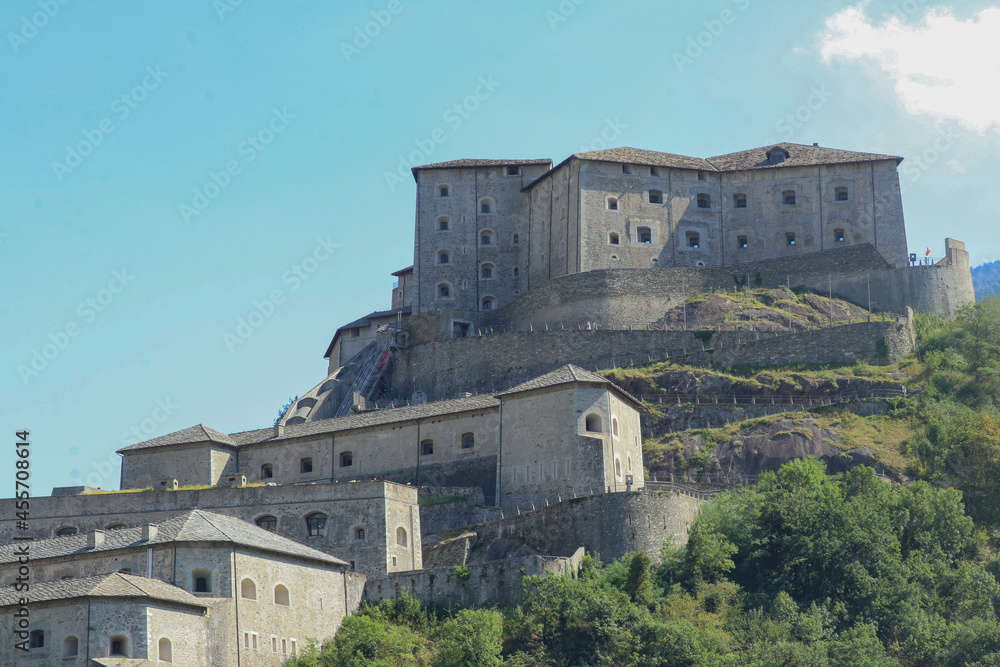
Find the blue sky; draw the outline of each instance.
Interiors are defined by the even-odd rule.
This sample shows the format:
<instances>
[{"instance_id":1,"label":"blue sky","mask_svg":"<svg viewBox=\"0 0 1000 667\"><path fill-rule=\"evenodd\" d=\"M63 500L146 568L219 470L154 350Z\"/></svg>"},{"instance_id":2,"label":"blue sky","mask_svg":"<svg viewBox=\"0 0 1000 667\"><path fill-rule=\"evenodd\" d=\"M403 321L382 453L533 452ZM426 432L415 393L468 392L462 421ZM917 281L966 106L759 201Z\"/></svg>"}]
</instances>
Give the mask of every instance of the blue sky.
<instances>
[{"instance_id":1,"label":"blue sky","mask_svg":"<svg viewBox=\"0 0 1000 667\"><path fill-rule=\"evenodd\" d=\"M941 255L946 234L967 241L975 263L1000 259L995 191L1000 106L990 85L1000 68L996 36L1000 10L990 3L715 0L695 3L630 0L571 0L444 3L430 0L357 2L178 0L141 3L109 0L10 0L0 5L0 155L0 434L10 442L21 427L32 430L34 494L78 482L116 489L119 463L115 448L200 423L228 433L269 425L287 398L306 391L325 377L323 353L338 325L389 304L392 271L412 264L414 190L408 164L468 157L562 159L576 151L624 145L704 157L784 141L899 155L910 250ZM7 497L15 490L12 447L0 450L0 492ZM241 319L260 324L241 331Z\"/></svg>"}]
</instances>

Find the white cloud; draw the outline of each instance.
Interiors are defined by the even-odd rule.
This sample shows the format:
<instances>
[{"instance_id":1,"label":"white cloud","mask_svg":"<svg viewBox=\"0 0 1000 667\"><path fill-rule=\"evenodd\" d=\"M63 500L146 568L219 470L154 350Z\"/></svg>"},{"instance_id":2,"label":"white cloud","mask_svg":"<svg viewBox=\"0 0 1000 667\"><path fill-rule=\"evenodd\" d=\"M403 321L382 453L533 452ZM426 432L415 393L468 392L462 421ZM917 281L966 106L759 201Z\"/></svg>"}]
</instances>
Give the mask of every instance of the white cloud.
<instances>
[{"instance_id":1,"label":"white cloud","mask_svg":"<svg viewBox=\"0 0 1000 667\"><path fill-rule=\"evenodd\" d=\"M887 75L908 112L955 119L962 125L981 134L991 127L1000 128L1000 94L997 88L997 76L1000 71L1000 8L986 8L969 20L959 20L947 9L930 9L919 25L907 25L896 17L877 25L865 15L867 0L834 14L827 20L820 46L824 60L870 58Z\"/></svg>"}]
</instances>

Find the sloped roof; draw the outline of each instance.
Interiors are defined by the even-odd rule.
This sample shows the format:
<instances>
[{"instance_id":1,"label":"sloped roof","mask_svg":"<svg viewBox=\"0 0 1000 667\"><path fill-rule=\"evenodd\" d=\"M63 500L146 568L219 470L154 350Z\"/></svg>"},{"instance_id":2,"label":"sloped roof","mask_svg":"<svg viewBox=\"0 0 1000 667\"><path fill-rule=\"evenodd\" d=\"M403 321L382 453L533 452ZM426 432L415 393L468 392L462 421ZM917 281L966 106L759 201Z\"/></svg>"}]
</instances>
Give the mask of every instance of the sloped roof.
<instances>
[{"instance_id":1,"label":"sloped roof","mask_svg":"<svg viewBox=\"0 0 1000 667\"><path fill-rule=\"evenodd\" d=\"M407 267L394 272L390 275L396 276L400 276L408 273L412 273L414 269L413 264Z\"/></svg>"},{"instance_id":2,"label":"sloped roof","mask_svg":"<svg viewBox=\"0 0 1000 667\"><path fill-rule=\"evenodd\" d=\"M544 159L459 159L448 161L427 164L413 167L411 171L416 175L416 171L420 170L437 169L464 168L503 166L540 165L551 165L551 159L546 158Z\"/></svg>"},{"instance_id":3,"label":"sloped roof","mask_svg":"<svg viewBox=\"0 0 1000 667\"><path fill-rule=\"evenodd\" d=\"M206 442L214 442L231 446L236 446L234 442L226 435L200 424L194 426L122 448L118 452L156 447L199 443Z\"/></svg>"},{"instance_id":4,"label":"sloped roof","mask_svg":"<svg viewBox=\"0 0 1000 667\"><path fill-rule=\"evenodd\" d=\"M781 143L776 145L766 146L708 158L707 161L720 171L731 171L838 164L887 160L902 161L902 157L888 155L858 152L792 143ZM789 155L783 162L775 164L768 163L767 156L768 151L775 147L783 148Z\"/></svg>"},{"instance_id":5,"label":"sloped roof","mask_svg":"<svg viewBox=\"0 0 1000 667\"><path fill-rule=\"evenodd\" d=\"M315 435L322 435L386 424L396 423L498 407L500 402L491 395L476 395L476 396L432 402L396 408L378 410L335 418L306 422L284 427L282 435L275 436L273 427L233 434L233 438L243 446Z\"/></svg>"},{"instance_id":6,"label":"sloped roof","mask_svg":"<svg viewBox=\"0 0 1000 667\"><path fill-rule=\"evenodd\" d=\"M496 394L500 397L542 389L566 384L581 383L599 384L608 385L622 395L631 402L641 407L641 402L630 394L619 387L609 380L572 364L568 364L555 370Z\"/></svg>"},{"instance_id":7,"label":"sloped roof","mask_svg":"<svg viewBox=\"0 0 1000 667\"><path fill-rule=\"evenodd\" d=\"M271 532L235 517L199 510L191 510L173 518L157 523L157 535L148 541L143 540L141 526L105 532L104 544L92 549L87 546L88 538L86 533L33 541L31 545L31 555L33 560L45 559L179 542L221 542L235 544L257 550L283 554L339 566L347 566L346 562L330 555ZM19 562L15 544L0 545L0 564Z\"/></svg>"},{"instance_id":8,"label":"sloped roof","mask_svg":"<svg viewBox=\"0 0 1000 667\"><path fill-rule=\"evenodd\" d=\"M584 160L614 162L643 165L699 170L716 171L715 167L705 159L675 154L628 147L617 148L577 153L572 156Z\"/></svg>"},{"instance_id":9,"label":"sloped roof","mask_svg":"<svg viewBox=\"0 0 1000 667\"><path fill-rule=\"evenodd\" d=\"M91 577L36 583L31 584L30 598L32 602L51 601L90 597L134 598L146 598L184 604L205 609L209 606L197 597L178 587L156 579L151 579L117 572ZM15 605L23 594L16 591L11 587L4 587L0 592L0 607Z\"/></svg>"},{"instance_id":10,"label":"sloped roof","mask_svg":"<svg viewBox=\"0 0 1000 667\"><path fill-rule=\"evenodd\" d=\"M382 311L375 311L371 313L347 324L343 325L337 329L323 357L328 358L332 352L333 347L337 339L343 331L353 328L357 328L367 326L371 324L371 320L396 315L400 313L407 315L411 314L412 310L411 306L405 306L400 308ZM399 275L406 272L408 269L404 269L391 275ZM411 266L408 270L412 270Z\"/></svg>"}]
</instances>

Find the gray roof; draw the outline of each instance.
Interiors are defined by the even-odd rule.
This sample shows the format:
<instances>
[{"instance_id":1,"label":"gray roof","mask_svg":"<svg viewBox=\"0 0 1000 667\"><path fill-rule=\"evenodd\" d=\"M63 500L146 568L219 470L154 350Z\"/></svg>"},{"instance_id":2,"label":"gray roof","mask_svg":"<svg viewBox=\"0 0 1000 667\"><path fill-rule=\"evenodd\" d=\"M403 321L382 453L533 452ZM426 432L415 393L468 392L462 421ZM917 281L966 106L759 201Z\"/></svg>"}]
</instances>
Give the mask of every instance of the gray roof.
<instances>
[{"instance_id":1,"label":"gray roof","mask_svg":"<svg viewBox=\"0 0 1000 667\"><path fill-rule=\"evenodd\" d=\"M378 410L335 418L307 422L284 427L281 436L275 436L275 428L267 428L233 434L232 438L243 446L266 442L272 442L310 436L332 434L339 432L386 424L396 423L498 407L500 402L491 395L477 395L470 397L432 402L397 408Z\"/></svg>"},{"instance_id":2,"label":"gray roof","mask_svg":"<svg viewBox=\"0 0 1000 667\"><path fill-rule=\"evenodd\" d=\"M791 143L781 143L773 146L767 146L708 158L708 162L712 164L720 171L732 171L807 166L888 160L902 161L903 157L851 151ZM767 152L775 146L784 149L789 154L785 161L775 164L769 164L767 160Z\"/></svg>"},{"instance_id":3,"label":"gray roof","mask_svg":"<svg viewBox=\"0 0 1000 667\"><path fill-rule=\"evenodd\" d=\"M577 153L572 156L583 160L612 162L685 169L715 171L715 167L705 159L655 151L625 147Z\"/></svg>"},{"instance_id":4,"label":"gray roof","mask_svg":"<svg viewBox=\"0 0 1000 667\"><path fill-rule=\"evenodd\" d=\"M411 314L412 310L411 306L405 306L400 308L382 311L375 311L369 314L342 326L337 329L323 357L328 358L338 337L340 336L342 332L349 329L363 327L372 324L371 320L386 317L394 316L400 313L407 315ZM408 271L405 269L393 274L394 275L400 274Z\"/></svg>"},{"instance_id":5,"label":"gray roof","mask_svg":"<svg viewBox=\"0 0 1000 667\"><path fill-rule=\"evenodd\" d=\"M408 273L412 273L414 269L413 264L407 267L394 272L390 275L396 276L400 276Z\"/></svg>"},{"instance_id":6,"label":"gray roof","mask_svg":"<svg viewBox=\"0 0 1000 667\"><path fill-rule=\"evenodd\" d=\"M191 427L119 449L118 452L165 446L213 442L235 447L235 443L225 434L200 424Z\"/></svg>"},{"instance_id":7,"label":"gray roof","mask_svg":"<svg viewBox=\"0 0 1000 667\"><path fill-rule=\"evenodd\" d=\"M568 364L549 373L539 376L496 395L500 397L568 384L579 383L584 383L608 385L633 403L641 407L641 402L606 378L595 374L572 364Z\"/></svg>"},{"instance_id":8,"label":"gray roof","mask_svg":"<svg viewBox=\"0 0 1000 667\"><path fill-rule=\"evenodd\" d=\"M159 544L170 544L178 542L221 542L235 544L256 550L283 554L339 566L347 566L344 561L290 539L283 537L235 517L199 510L192 510L157 524L157 535L148 541L142 540L142 526L105 532L104 543L93 549L88 548L88 536L85 532L70 536L32 541L30 545L32 559L37 560L135 548ZM0 564L18 562L18 555L14 544L0 545Z\"/></svg>"},{"instance_id":9,"label":"gray roof","mask_svg":"<svg viewBox=\"0 0 1000 667\"><path fill-rule=\"evenodd\" d=\"M416 175L416 171L420 170L435 169L468 168L503 166L540 165L552 165L551 159L546 158L544 159L460 159L422 165L413 167L411 171Z\"/></svg>"},{"instance_id":10,"label":"gray roof","mask_svg":"<svg viewBox=\"0 0 1000 667\"><path fill-rule=\"evenodd\" d=\"M37 583L31 583L30 596L31 602L53 601L92 597L135 598L147 598L184 604L205 609L208 605L197 597L178 587L156 579L151 579L117 572L98 576ZM15 605L22 594L9 587L0 588L0 607Z\"/></svg>"}]
</instances>

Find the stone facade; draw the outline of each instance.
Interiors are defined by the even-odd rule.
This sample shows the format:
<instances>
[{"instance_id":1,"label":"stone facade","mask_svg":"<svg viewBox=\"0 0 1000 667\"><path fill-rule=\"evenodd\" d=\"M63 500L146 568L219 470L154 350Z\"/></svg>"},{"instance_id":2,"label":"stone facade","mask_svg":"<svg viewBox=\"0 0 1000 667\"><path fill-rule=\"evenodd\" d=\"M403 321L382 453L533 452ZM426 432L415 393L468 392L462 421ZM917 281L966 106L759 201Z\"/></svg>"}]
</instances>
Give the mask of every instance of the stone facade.
<instances>
[{"instance_id":1,"label":"stone facade","mask_svg":"<svg viewBox=\"0 0 1000 667\"><path fill-rule=\"evenodd\" d=\"M69 529L78 533L164 521L196 508L235 517L252 524L273 517L275 533L347 561L358 573L374 576L421 567L421 533L416 489L388 482L328 483L125 493L103 493L33 498L29 536L39 539L52 538L59 529ZM9 543L15 532L14 499L2 499L0 507L9 511L0 522L0 544ZM310 535L307 518L318 513L325 515L325 526L319 535ZM397 545L396 532L401 526L407 531L409 544L405 547ZM146 571L140 562L121 564L135 572Z\"/></svg>"}]
</instances>

